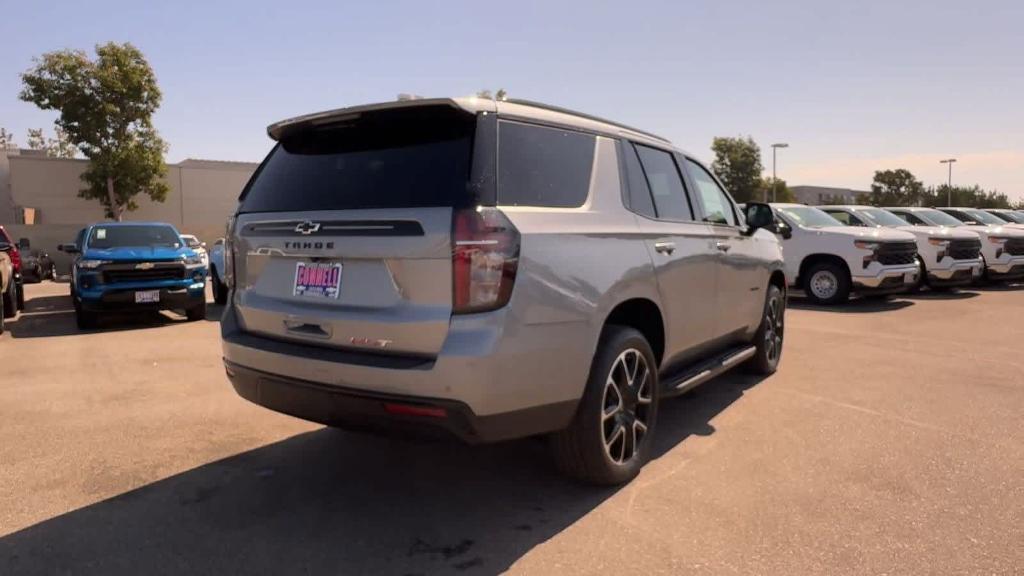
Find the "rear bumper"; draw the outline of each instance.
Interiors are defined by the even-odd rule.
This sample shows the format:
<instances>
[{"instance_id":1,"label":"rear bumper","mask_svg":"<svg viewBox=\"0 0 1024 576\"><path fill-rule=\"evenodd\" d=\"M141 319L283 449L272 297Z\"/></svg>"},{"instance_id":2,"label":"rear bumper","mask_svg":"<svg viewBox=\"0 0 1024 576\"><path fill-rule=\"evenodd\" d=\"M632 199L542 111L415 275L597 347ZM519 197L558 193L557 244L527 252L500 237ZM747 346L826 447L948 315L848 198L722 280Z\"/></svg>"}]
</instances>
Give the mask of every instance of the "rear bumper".
<instances>
[{"instance_id":1,"label":"rear bumper","mask_svg":"<svg viewBox=\"0 0 1024 576\"><path fill-rule=\"evenodd\" d=\"M879 294L884 293L897 293L906 291L917 284L920 273L918 266L913 265L882 269L874 276L851 276L854 289L859 292Z\"/></svg>"},{"instance_id":2,"label":"rear bumper","mask_svg":"<svg viewBox=\"0 0 1024 576\"><path fill-rule=\"evenodd\" d=\"M576 408L576 402L565 402L487 416L478 416L464 403L450 400L371 392L328 385L248 369L225 360L225 368L234 389L243 398L271 410L327 425L377 432L399 432L426 435L448 434L470 444L493 442L557 430L568 424Z\"/></svg>"},{"instance_id":3,"label":"rear bumper","mask_svg":"<svg viewBox=\"0 0 1024 576\"><path fill-rule=\"evenodd\" d=\"M205 300L205 283L202 287L162 288L151 288L160 292L159 301L154 303L135 303L135 292L148 290L144 288L130 289L110 289L95 293L79 293L80 306L83 310L96 312L103 311L152 310L188 309L202 304Z\"/></svg>"},{"instance_id":4,"label":"rear bumper","mask_svg":"<svg viewBox=\"0 0 1024 576\"><path fill-rule=\"evenodd\" d=\"M245 331L230 300L221 320L223 355L231 381L240 395L262 406L304 419L339 426L407 427L410 422L424 428L443 429L470 443L489 442L546 433L565 428L572 419L587 378L592 357L579 342L589 339L588 324L571 322L517 327L513 334L505 334L506 310L453 318L442 350L433 357L406 356L324 346L302 341L285 341ZM447 418L397 416L386 411L382 405L391 402L444 408Z\"/></svg>"}]
</instances>

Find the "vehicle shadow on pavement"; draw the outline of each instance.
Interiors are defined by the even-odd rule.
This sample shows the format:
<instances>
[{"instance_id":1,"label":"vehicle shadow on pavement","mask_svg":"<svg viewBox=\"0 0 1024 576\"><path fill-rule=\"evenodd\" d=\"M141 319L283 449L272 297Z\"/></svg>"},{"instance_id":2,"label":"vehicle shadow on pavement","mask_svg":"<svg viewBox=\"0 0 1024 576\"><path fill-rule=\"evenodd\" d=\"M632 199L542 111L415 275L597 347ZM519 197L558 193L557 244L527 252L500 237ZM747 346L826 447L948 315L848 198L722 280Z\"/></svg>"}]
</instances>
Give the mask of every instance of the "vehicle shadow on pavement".
<instances>
[{"instance_id":1,"label":"vehicle shadow on pavement","mask_svg":"<svg viewBox=\"0 0 1024 576\"><path fill-rule=\"evenodd\" d=\"M971 287L971 291L963 290L931 290L918 292L916 293L903 295L903 297L916 300L963 300L977 297L980 294Z\"/></svg>"},{"instance_id":2,"label":"vehicle shadow on pavement","mask_svg":"<svg viewBox=\"0 0 1024 576\"><path fill-rule=\"evenodd\" d=\"M0 538L0 572L14 574L162 574L493 574L503 572L529 551L555 536L613 495L617 488L597 488L567 481L553 469L544 440L532 439L471 448L452 442L367 436L323 428L217 461L65 514ZM685 397L665 402L655 452L659 457L692 434L713 433L708 421L731 404L755 381L742 377L726 378L709 383Z\"/></svg>"},{"instance_id":3,"label":"vehicle shadow on pavement","mask_svg":"<svg viewBox=\"0 0 1024 576\"><path fill-rule=\"evenodd\" d=\"M77 327L72 301L69 295L34 296L27 300L25 308L16 318L7 320L6 327L12 338L51 337L138 329L177 323L186 321L183 316L170 312L146 311L104 314L97 329L82 330ZM214 319L219 321L219 313Z\"/></svg>"},{"instance_id":4,"label":"vehicle shadow on pavement","mask_svg":"<svg viewBox=\"0 0 1024 576\"><path fill-rule=\"evenodd\" d=\"M794 309L819 311L852 314L886 312L903 309L914 305L914 302L904 299L905 295L900 295L900 299L893 299L874 297L864 297L854 298L841 305L817 305L804 297L792 295L788 299L788 307Z\"/></svg>"},{"instance_id":5,"label":"vehicle shadow on pavement","mask_svg":"<svg viewBox=\"0 0 1024 576\"><path fill-rule=\"evenodd\" d=\"M1015 291L1024 289L1024 283L990 283L973 286L971 290L975 290L992 292Z\"/></svg>"}]
</instances>

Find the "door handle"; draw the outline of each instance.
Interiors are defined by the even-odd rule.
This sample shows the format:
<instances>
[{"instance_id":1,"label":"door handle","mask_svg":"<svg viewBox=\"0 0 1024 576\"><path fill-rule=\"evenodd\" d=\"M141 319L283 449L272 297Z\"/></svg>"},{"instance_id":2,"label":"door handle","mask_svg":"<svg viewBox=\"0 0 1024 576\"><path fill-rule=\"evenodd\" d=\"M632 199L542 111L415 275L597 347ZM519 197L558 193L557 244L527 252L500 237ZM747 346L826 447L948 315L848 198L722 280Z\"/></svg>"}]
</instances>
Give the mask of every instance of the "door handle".
<instances>
[{"instance_id":1,"label":"door handle","mask_svg":"<svg viewBox=\"0 0 1024 576\"><path fill-rule=\"evenodd\" d=\"M674 242L655 242L655 248L656 252L662 253L670 255L674 252L675 246Z\"/></svg>"},{"instance_id":2,"label":"door handle","mask_svg":"<svg viewBox=\"0 0 1024 576\"><path fill-rule=\"evenodd\" d=\"M717 242L716 241L715 246L718 250L723 252L727 252L731 249L731 245L725 242Z\"/></svg>"}]
</instances>

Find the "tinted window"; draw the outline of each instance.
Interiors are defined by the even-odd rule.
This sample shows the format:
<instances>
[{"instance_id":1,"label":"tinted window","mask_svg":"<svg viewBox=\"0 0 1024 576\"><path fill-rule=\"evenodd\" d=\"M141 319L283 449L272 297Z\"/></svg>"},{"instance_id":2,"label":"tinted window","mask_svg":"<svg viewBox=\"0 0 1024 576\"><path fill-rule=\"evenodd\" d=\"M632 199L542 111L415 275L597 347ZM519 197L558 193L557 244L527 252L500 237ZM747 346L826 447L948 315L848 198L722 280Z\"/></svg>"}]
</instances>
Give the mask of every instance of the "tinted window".
<instances>
[{"instance_id":1,"label":"tinted window","mask_svg":"<svg viewBox=\"0 0 1024 576\"><path fill-rule=\"evenodd\" d=\"M161 225L128 225L106 226L99 225L93 227L88 240L88 247L101 249L120 247L168 246L176 247L181 246L181 239L172 227Z\"/></svg>"},{"instance_id":2,"label":"tinted window","mask_svg":"<svg viewBox=\"0 0 1024 576\"><path fill-rule=\"evenodd\" d=\"M680 174L672 155L666 152L640 145L635 145L636 149L652 194L658 217L662 219L681 221L693 220L693 215Z\"/></svg>"},{"instance_id":3,"label":"tinted window","mask_svg":"<svg viewBox=\"0 0 1024 576\"><path fill-rule=\"evenodd\" d=\"M703 203L705 215L704 220L709 222L721 224L736 225L737 221L731 202L725 193L710 174L702 166L687 158L686 162L688 172L695 183Z\"/></svg>"},{"instance_id":4,"label":"tinted window","mask_svg":"<svg viewBox=\"0 0 1024 576\"><path fill-rule=\"evenodd\" d=\"M888 211L878 208L868 208L859 210L859 213L876 225L889 227L906 226L908 222Z\"/></svg>"},{"instance_id":5,"label":"tinted window","mask_svg":"<svg viewBox=\"0 0 1024 576\"><path fill-rule=\"evenodd\" d=\"M594 157L595 136L570 131L511 122L500 122L499 128L498 171L498 204L552 207L577 207L583 205L588 196Z\"/></svg>"},{"instance_id":6,"label":"tinted window","mask_svg":"<svg viewBox=\"0 0 1024 576\"><path fill-rule=\"evenodd\" d=\"M634 212L650 218L657 218L657 212L654 206L650 191L635 149L631 144L627 143L620 147L623 157L623 163L625 167L629 195L630 209Z\"/></svg>"},{"instance_id":7,"label":"tinted window","mask_svg":"<svg viewBox=\"0 0 1024 576\"><path fill-rule=\"evenodd\" d=\"M896 215L904 219L910 223L916 226L923 226L928 225L924 221L909 212L892 212Z\"/></svg>"},{"instance_id":8,"label":"tinted window","mask_svg":"<svg viewBox=\"0 0 1024 576\"><path fill-rule=\"evenodd\" d=\"M849 214L842 211L824 210L832 217L840 222L845 225L851 225L851 218Z\"/></svg>"},{"instance_id":9,"label":"tinted window","mask_svg":"<svg viewBox=\"0 0 1024 576\"><path fill-rule=\"evenodd\" d=\"M782 214L799 225L810 228L817 228L829 226L840 226L843 224L822 210L808 206L787 206L778 208L778 212Z\"/></svg>"},{"instance_id":10,"label":"tinted window","mask_svg":"<svg viewBox=\"0 0 1024 576\"><path fill-rule=\"evenodd\" d=\"M445 108L412 108L369 114L348 122L310 128L284 137L265 162L244 194L240 212L328 210L370 208L449 206L466 204L472 141L475 122L472 116Z\"/></svg>"}]
</instances>

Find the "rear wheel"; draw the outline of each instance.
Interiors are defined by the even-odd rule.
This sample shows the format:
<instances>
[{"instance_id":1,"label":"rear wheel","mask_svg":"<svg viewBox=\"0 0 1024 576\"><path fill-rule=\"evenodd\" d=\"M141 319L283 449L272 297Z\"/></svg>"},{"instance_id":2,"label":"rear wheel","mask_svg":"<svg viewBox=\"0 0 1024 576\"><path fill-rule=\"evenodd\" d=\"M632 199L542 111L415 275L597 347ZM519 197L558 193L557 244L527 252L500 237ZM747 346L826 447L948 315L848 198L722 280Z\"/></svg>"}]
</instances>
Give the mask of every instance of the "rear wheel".
<instances>
[{"instance_id":1,"label":"rear wheel","mask_svg":"<svg viewBox=\"0 0 1024 576\"><path fill-rule=\"evenodd\" d=\"M200 304L186 310L186 316L189 321L195 321L202 320L206 318L206 307L205 295L202 304Z\"/></svg>"},{"instance_id":2,"label":"rear wheel","mask_svg":"<svg viewBox=\"0 0 1024 576\"><path fill-rule=\"evenodd\" d=\"M827 305L844 303L848 300L851 287L851 281L845 268L833 262L820 262L811 265L807 270L805 284L805 290L808 297L814 303Z\"/></svg>"},{"instance_id":3,"label":"rear wheel","mask_svg":"<svg viewBox=\"0 0 1024 576\"><path fill-rule=\"evenodd\" d=\"M747 364L748 369L755 374L769 375L775 373L782 356L784 334L785 298L780 288L774 285L769 285L761 324L755 336L756 353Z\"/></svg>"},{"instance_id":4,"label":"rear wheel","mask_svg":"<svg viewBox=\"0 0 1024 576\"><path fill-rule=\"evenodd\" d=\"M227 298L227 288L220 279L218 274L216 268L211 268L211 272L210 276L212 289L215 303L219 305L223 305L226 304Z\"/></svg>"},{"instance_id":5,"label":"rear wheel","mask_svg":"<svg viewBox=\"0 0 1024 576\"><path fill-rule=\"evenodd\" d=\"M552 447L557 465L568 475L590 483L606 485L622 484L634 478L650 457L658 407L659 387L657 368L651 348L642 334L633 328L612 325L606 327L600 340L583 396L573 420L568 428L552 435Z\"/></svg>"},{"instance_id":6,"label":"rear wheel","mask_svg":"<svg viewBox=\"0 0 1024 576\"><path fill-rule=\"evenodd\" d=\"M5 315L4 313L5 309L4 305L3 298L0 298L0 334L3 334L5 327Z\"/></svg>"},{"instance_id":7,"label":"rear wheel","mask_svg":"<svg viewBox=\"0 0 1024 576\"><path fill-rule=\"evenodd\" d=\"M17 310L24 310L25 306L24 287L19 285L15 287L16 295Z\"/></svg>"},{"instance_id":8,"label":"rear wheel","mask_svg":"<svg viewBox=\"0 0 1024 576\"><path fill-rule=\"evenodd\" d=\"M10 282L2 297L3 301L3 316L6 318L11 318L15 316L17 312L17 289L12 277Z\"/></svg>"}]
</instances>

